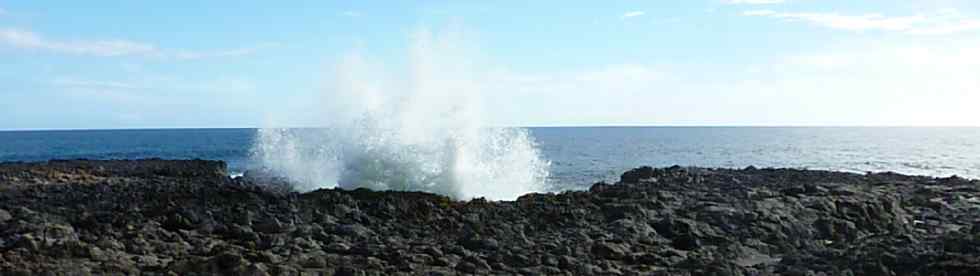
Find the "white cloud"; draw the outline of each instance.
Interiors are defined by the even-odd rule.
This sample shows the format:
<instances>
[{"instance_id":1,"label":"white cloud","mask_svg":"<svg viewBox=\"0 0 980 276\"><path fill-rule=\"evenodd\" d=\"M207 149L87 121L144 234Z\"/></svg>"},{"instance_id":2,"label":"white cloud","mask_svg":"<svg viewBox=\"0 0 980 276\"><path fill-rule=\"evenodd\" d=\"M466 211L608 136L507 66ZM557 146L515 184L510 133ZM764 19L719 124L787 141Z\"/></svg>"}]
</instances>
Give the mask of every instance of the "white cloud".
<instances>
[{"instance_id":1,"label":"white cloud","mask_svg":"<svg viewBox=\"0 0 980 276\"><path fill-rule=\"evenodd\" d=\"M666 78L667 74L649 65L631 64L616 64L565 72L543 73L519 73L507 71L490 74L491 79L487 82L502 86L495 90L535 92L533 91L552 91L557 92L570 89L577 90L586 90L591 89L620 92L628 92L640 90L647 88Z\"/></svg>"},{"instance_id":2,"label":"white cloud","mask_svg":"<svg viewBox=\"0 0 980 276\"><path fill-rule=\"evenodd\" d=\"M663 78L663 73L648 66L633 64L625 64L621 65L612 65L593 70L576 73L573 79L580 82L587 83L598 83L606 87L617 86L624 84L648 84L659 80Z\"/></svg>"},{"instance_id":3,"label":"white cloud","mask_svg":"<svg viewBox=\"0 0 980 276\"><path fill-rule=\"evenodd\" d=\"M786 2L783 0L730 0L725 3L732 4L736 4L757 5L776 4L780 4Z\"/></svg>"},{"instance_id":4,"label":"white cloud","mask_svg":"<svg viewBox=\"0 0 980 276\"><path fill-rule=\"evenodd\" d=\"M248 55L264 48L276 45L271 43L261 44L257 46L226 50L202 51L172 50L164 50L152 44L133 41L116 39L110 40L75 40L71 41L50 39L30 31L7 28L0 30L0 43L16 48L48 51L58 53L91 56L108 57L131 56L139 56L185 60L224 57L232 57Z\"/></svg>"},{"instance_id":5,"label":"white cloud","mask_svg":"<svg viewBox=\"0 0 980 276\"><path fill-rule=\"evenodd\" d=\"M950 43L957 46L885 46L867 47L850 50L842 50L789 56L784 60L784 64L824 69L832 71L848 70L857 67L864 67L868 68L877 67L889 70L920 70L927 67L940 69L938 74L947 74L970 73L980 65L980 47L968 46L973 45L980 46L980 43Z\"/></svg>"},{"instance_id":6,"label":"white cloud","mask_svg":"<svg viewBox=\"0 0 980 276\"><path fill-rule=\"evenodd\" d=\"M937 25L926 27L912 29L907 33L919 35L943 35L980 30L980 20L974 19L970 19L957 22Z\"/></svg>"},{"instance_id":7,"label":"white cloud","mask_svg":"<svg viewBox=\"0 0 980 276\"><path fill-rule=\"evenodd\" d=\"M484 103L499 110L492 118L497 125L579 125L602 124L624 125L645 124L690 125L959 125L980 125L980 110L975 107L980 100L980 80L973 76L980 68L980 41L949 41L941 44L911 44L897 45L879 42L865 45L844 44L828 49L763 59L744 72L720 70L716 67L630 64L582 68L563 72L509 72L489 74L490 94ZM719 75L710 72L728 72Z\"/></svg>"},{"instance_id":8,"label":"white cloud","mask_svg":"<svg viewBox=\"0 0 980 276\"><path fill-rule=\"evenodd\" d=\"M980 19L968 18L954 10L947 9L938 13L926 15L920 14L905 16L888 16L876 13L860 15L845 15L837 13L793 12L779 12L768 10L754 10L742 12L746 16L757 16L775 18L791 21L805 22L819 26L836 29L861 32L868 31L884 31L899 32L916 35L937 35L950 34L980 30Z\"/></svg>"},{"instance_id":9,"label":"white cloud","mask_svg":"<svg viewBox=\"0 0 980 276\"><path fill-rule=\"evenodd\" d=\"M191 51L181 50L177 51L172 55L177 59L186 60L190 60L225 57L237 57L251 55L263 49L277 46L279 44L271 43L265 43L254 46L227 50L209 51Z\"/></svg>"},{"instance_id":10,"label":"white cloud","mask_svg":"<svg viewBox=\"0 0 980 276\"><path fill-rule=\"evenodd\" d=\"M922 43L892 44L879 42L867 44L844 44L830 49L794 54L765 62L761 69L744 78L757 78L762 80L754 84L741 84L721 88L739 95L737 104L753 105L753 101L759 101L758 107L767 105L780 110L771 112L782 115L781 119L806 124L833 125L951 125L980 126L980 110L974 106L980 101L980 80L974 76L980 68L980 41L959 41L950 39L941 43Z\"/></svg>"},{"instance_id":11,"label":"white cloud","mask_svg":"<svg viewBox=\"0 0 980 276\"><path fill-rule=\"evenodd\" d=\"M624 19L635 17L646 15L644 11L630 11L625 13L620 17Z\"/></svg>"},{"instance_id":12,"label":"white cloud","mask_svg":"<svg viewBox=\"0 0 980 276\"><path fill-rule=\"evenodd\" d=\"M248 79L235 77L222 77L206 81L191 85L186 85L178 88L187 90L221 94L222 93L235 93L254 92L257 88L255 83Z\"/></svg>"},{"instance_id":13,"label":"white cloud","mask_svg":"<svg viewBox=\"0 0 980 276\"><path fill-rule=\"evenodd\" d=\"M19 48L32 49L38 49L64 53L84 55L108 56L142 55L155 53L159 51L156 47L148 44L124 40L106 40L84 41L59 41L49 40L39 35L32 32L14 29L0 29L0 42Z\"/></svg>"},{"instance_id":14,"label":"white cloud","mask_svg":"<svg viewBox=\"0 0 980 276\"><path fill-rule=\"evenodd\" d=\"M50 83L56 86L70 88L106 89L119 90L139 90L148 89L148 87L129 83L113 81L106 81L84 80L69 78L56 78Z\"/></svg>"},{"instance_id":15,"label":"white cloud","mask_svg":"<svg viewBox=\"0 0 980 276\"><path fill-rule=\"evenodd\" d=\"M926 22L927 18L922 15L894 17L887 17L880 14L850 15L842 15L835 13L773 13L766 16L785 19L804 21L823 26L832 28L856 31L877 30L901 31L910 30L913 26Z\"/></svg>"},{"instance_id":16,"label":"white cloud","mask_svg":"<svg viewBox=\"0 0 980 276\"><path fill-rule=\"evenodd\" d=\"M642 64L612 64L608 65L572 69L559 72L520 72L507 69L486 74L484 91L491 92L485 95L484 106L501 109L492 118L491 125L571 125L594 124L630 124L660 118L646 112L661 112L656 108L641 108L659 91L669 91L665 88L673 77L660 67ZM673 97L667 96L666 102Z\"/></svg>"},{"instance_id":17,"label":"white cloud","mask_svg":"<svg viewBox=\"0 0 980 276\"><path fill-rule=\"evenodd\" d=\"M178 78L155 76L145 76L142 78L133 78L121 81L115 80L111 81L72 77L57 77L50 81L49 84L59 87L70 89L81 90L107 92L119 92L142 91L152 90L155 91L178 92L222 93L239 92L249 92L254 91L256 87L254 83L248 79L233 77L224 77L208 80L194 80L183 78Z\"/></svg>"},{"instance_id":18,"label":"white cloud","mask_svg":"<svg viewBox=\"0 0 980 276\"><path fill-rule=\"evenodd\" d=\"M747 11L744 11L742 14L746 16L767 16L776 14L776 12L772 10L751 10Z\"/></svg>"}]
</instances>

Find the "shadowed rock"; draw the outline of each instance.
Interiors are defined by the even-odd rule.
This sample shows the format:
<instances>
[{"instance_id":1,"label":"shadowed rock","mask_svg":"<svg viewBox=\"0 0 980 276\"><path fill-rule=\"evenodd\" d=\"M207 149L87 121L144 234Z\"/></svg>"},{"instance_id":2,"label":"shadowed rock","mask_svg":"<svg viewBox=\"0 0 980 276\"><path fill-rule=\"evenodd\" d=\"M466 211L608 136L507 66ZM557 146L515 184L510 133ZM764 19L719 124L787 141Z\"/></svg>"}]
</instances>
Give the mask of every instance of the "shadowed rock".
<instances>
[{"instance_id":1,"label":"shadowed rock","mask_svg":"<svg viewBox=\"0 0 980 276\"><path fill-rule=\"evenodd\" d=\"M596 183L587 191L524 195L514 201L455 201L443 196L424 193L326 189L300 194L283 191L278 179L258 177L228 178L223 162L194 160L79 161L0 164L0 275L35 274L99 274L258 275L413 275L417 274L726 275L980 275L980 182L958 178L929 178L886 173L864 175L834 172L782 169L641 168L624 173L619 184Z\"/></svg>"}]
</instances>

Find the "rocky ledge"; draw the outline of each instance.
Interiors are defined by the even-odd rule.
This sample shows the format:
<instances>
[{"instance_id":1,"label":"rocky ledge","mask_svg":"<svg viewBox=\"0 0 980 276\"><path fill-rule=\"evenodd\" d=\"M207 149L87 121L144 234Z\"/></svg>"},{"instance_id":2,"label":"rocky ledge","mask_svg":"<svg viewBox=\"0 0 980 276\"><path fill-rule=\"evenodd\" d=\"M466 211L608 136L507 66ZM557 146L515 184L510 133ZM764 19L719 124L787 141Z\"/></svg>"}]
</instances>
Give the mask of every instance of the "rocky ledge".
<instances>
[{"instance_id":1,"label":"rocky ledge","mask_svg":"<svg viewBox=\"0 0 980 276\"><path fill-rule=\"evenodd\" d=\"M228 178L223 162L139 160L135 161L61 161L0 164L0 275L75 275L130 274L153 275L452 275L456 274L603 275L980 275L980 183L975 180L908 176L891 173L859 174L788 169L640 168L624 173L619 184L596 183L587 191L526 195L514 201L494 202L478 199L463 202L427 193L323 190L300 194L279 192L249 178Z\"/></svg>"}]
</instances>

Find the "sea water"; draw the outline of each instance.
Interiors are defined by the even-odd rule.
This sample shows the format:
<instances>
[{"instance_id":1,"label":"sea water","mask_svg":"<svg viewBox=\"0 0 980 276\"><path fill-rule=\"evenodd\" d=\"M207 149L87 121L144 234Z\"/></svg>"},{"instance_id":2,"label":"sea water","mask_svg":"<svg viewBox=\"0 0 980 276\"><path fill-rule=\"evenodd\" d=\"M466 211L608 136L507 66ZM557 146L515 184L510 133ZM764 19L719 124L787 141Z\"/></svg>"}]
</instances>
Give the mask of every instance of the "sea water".
<instances>
[{"instance_id":1,"label":"sea water","mask_svg":"<svg viewBox=\"0 0 980 276\"><path fill-rule=\"evenodd\" d=\"M540 189L547 191L585 188L597 181L615 181L624 170L641 165L666 166L672 165L740 168L748 166L826 169L861 173L886 171L944 177L954 175L971 178L980 178L980 128L901 128L879 127L635 127L550 127L523 129L539 151L541 158L549 163L548 175ZM42 161L52 159L123 159L146 158L191 159L196 158L228 161L231 173L240 173L248 168L262 164L254 159L253 148L261 133L256 129L148 129L139 130L0 131L0 161ZM286 130L304 133L310 129Z\"/></svg>"}]
</instances>

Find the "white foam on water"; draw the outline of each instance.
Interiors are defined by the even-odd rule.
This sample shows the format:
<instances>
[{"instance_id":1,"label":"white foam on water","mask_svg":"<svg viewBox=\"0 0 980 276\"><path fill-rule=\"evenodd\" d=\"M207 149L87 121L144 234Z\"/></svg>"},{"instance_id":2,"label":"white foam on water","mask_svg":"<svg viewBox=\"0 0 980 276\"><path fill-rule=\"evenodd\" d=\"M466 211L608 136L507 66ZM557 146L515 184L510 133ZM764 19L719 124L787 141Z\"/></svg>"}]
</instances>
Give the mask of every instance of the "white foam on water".
<instances>
[{"instance_id":1,"label":"white foam on water","mask_svg":"<svg viewBox=\"0 0 980 276\"><path fill-rule=\"evenodd\" d=\"M481 82L474 70L473 61L453 34L437 36L422 30L413 36L406 76L389 76L383 67L371 63L359 55L350 55L337 66L336 75L321 94L317 121L323 128L299 129L260 129L253 151L253 158L270 171L290 180L299 191L336 187L349 188L365 187L377 190L427 191L464 199L478 197L501 200L515 198L526 193L541 191L548 174L549 163L542 158L534 142L525 129L488 127L483 118L484 113L481 98L489 85Z\"/></svg>"}]
</instances>

